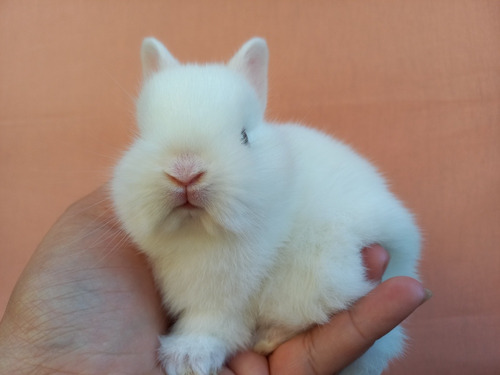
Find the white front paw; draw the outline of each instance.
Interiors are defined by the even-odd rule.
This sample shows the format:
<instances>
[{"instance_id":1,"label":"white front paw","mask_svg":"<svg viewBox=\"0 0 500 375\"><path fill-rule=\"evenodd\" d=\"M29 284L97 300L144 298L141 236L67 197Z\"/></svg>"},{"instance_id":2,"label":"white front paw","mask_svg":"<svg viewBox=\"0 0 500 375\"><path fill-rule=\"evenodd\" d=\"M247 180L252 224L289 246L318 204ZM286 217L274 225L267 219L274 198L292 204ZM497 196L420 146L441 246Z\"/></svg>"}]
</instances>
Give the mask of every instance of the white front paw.
<instances>
[{"instance_id":1,"label":"white front paw","mask_svg":"<svg viewBox=\"0 0 500 375\"><path fill-rule=\"evenodd\" d=\"M160 337L159 358L168 375L216 375L218 371L224 363L227 352L225 345L221 340L211 336L197 335L169 335Z\"/></svg>"}]
</instances>

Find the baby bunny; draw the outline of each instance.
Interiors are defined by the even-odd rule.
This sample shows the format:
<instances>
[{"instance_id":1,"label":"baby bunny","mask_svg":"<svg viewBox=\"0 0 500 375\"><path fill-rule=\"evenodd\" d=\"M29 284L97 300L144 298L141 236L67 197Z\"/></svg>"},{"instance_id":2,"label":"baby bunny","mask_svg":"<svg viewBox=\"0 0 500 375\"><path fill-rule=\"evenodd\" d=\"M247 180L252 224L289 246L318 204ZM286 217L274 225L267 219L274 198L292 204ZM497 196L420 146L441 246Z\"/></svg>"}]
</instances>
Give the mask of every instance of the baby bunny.
<instances>
[{"instance_id":1,"label":"baby bunny","mask_svg":"<svg viewBox=\"0 0 500 375\"><path fill-rule=\"evenodd\" d=\"M271 124L264 120L267 95L268 48L264 39L254 38L245 43L227 64L180 64L158 40L146 37L141 52L144 81L137 103L138 136L115 168L111 189L115 210L126 231L148 257L166 308L176 319L176 324L160 339L159 358L168 375L207 375L217 373L228 357L241 349L252 348L264 354L271 353L282 342L313 325L325 323L336 312L345 309L374 287L366 278L360 251L364 246L379 243L390 252L391 260L384 278L400 275L415 277L421 237L411 215L390 191L376 169L346 145L313 129L295 124ZM404 333L398 327L377 342L341 374L380 374L391 359L403 351Z\"/></svg>"}]
</instances>

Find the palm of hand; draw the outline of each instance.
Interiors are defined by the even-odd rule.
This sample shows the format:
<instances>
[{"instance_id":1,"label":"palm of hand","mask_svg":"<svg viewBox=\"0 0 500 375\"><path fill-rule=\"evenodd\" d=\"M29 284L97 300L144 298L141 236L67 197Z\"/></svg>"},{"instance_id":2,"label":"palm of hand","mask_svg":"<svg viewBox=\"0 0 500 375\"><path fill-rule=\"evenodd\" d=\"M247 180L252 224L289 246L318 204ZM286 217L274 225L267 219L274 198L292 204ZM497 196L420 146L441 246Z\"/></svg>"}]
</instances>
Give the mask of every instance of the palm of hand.
<instances>
[{"instance_id":1,"label":"palm of hand","mask_svg":"<svg viewBox=\"0 0 500 375\"><path fill-rule=\"evenodd\" d=\"M112 222L110 209L102 207L103 194L93 194L70 208L47 235L35 253L16 288L5 315L10 323L7 327L11 340L24 346L32 354L17 365L39 367L41 362L48 372L92 374L162 374L156 360L157 337L166 327L160 299L156 292L151 274L144 259Z\"/></svg>"}]
</instances>

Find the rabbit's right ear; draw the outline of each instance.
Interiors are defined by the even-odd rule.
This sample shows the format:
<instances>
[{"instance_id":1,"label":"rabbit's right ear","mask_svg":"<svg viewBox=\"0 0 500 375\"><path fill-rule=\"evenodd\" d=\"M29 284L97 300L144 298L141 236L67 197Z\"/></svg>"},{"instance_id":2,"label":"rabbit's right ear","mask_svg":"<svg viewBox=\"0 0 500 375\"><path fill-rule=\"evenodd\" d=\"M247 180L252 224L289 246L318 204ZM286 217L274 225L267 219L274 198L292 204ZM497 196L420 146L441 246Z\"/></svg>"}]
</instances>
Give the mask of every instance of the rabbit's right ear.
<instances>
[{"instance_id":1,"label":"rabbit's right ear","mask_svg":"<svg viewBox=\"0 0 500 375\"><path fill-rule=\"evenodd\" d=\"M141 56L143 75L144 79L148 77L152 74L160 71L174 65L178 65L178 62L171 54L161 42L156 39L152 37L144 38L141 49Z\"/></svg>"}]
</instances>

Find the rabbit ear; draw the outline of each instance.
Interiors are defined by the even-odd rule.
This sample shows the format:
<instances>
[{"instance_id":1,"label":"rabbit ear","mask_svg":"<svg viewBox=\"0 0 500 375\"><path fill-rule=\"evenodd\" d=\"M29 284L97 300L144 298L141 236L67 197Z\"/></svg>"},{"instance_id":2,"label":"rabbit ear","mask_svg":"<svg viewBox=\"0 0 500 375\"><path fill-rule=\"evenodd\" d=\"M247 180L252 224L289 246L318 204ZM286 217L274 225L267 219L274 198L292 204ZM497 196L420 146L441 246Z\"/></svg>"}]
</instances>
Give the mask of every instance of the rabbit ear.
<instances>
[{"instance_id":1,"label":"rabbit ear","mask_svg":"<svg viewBox=\"0 0 500 375\"><path fill-rule=\"evenodd\" d=\"M256 91L263 108L266 108L267 96L267 83L268 59L268 48L265 40L261 38L252 38L244 44L228 63L228 67L244 75Z\"/></svg>"},{"instance_id":2,"label":"rabbit ear","mask_svg":"<svg viewBox=\"0 0 500 375\"><path fill-rule=\"evenodd\" d=\"M148 37L143 40L141 50L141 57L143 74L144 78L148 77L152 74L160 71L174 65L178 65L178 62L171 54L166 48L163 44L156 39L152 37Z\"/></svg>"}]
</instances>

